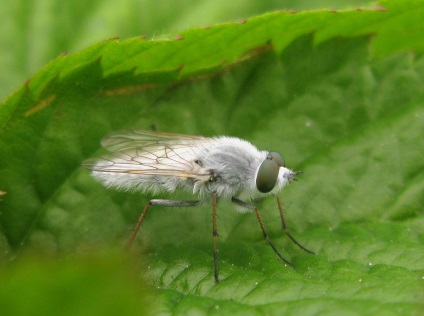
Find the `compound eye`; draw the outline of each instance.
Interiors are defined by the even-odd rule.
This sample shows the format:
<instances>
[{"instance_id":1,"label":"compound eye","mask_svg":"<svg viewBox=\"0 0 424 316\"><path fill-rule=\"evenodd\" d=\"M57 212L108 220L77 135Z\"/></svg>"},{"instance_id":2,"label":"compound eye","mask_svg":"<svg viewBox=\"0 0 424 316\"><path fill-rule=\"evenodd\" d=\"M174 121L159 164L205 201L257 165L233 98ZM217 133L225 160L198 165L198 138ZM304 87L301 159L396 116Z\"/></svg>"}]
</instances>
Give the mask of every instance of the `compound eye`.
<instances>
[{"instance_id":1,"label":"compound eye","mask_svg":"<svg viewBox=\"0 0 424 316\"><path fill-rule=\"evenodd\" d=\"M280 167L285 167L285 161L283 157L280 153L276 152L269 152L268 156L272 157L273 161L274 159Z\"/></svg>"},{"instance_id":2,"label":"compound eye","mask_svg":"<svg viewBox=\"0 0 424 316\"><path fill-rule=\"evenodd\" d=\"M257 175L256 182L257 189L262 193L266 193L270 192L274 188L277 181L278 176L280 167L275 159L268 157L262 163L259 168Z\"/></svg>"}]
</instances>

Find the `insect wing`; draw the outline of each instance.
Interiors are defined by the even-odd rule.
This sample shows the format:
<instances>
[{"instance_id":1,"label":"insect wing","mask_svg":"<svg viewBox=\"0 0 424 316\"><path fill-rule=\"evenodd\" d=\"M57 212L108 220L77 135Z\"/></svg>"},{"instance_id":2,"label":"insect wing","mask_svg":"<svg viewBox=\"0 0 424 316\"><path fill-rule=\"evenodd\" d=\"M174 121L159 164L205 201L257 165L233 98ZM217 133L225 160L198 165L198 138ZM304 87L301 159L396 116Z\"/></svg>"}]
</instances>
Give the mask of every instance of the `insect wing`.
<instances>
[{"instance_id":1,"label":"insect wing","mask_svg":"<svg viewBox=\"0 0 424 316\"><path fill-rule=\"evenodd\" d=\"M195 136L151 131L129 130L125 130L123 131L119 131L109 135L101 141L102 146L111 152L123 151L131 149L141 148L158 144L169 145L171 146L177 144L189 144L195 142L202 142L208 140L201 136Z\"/></svg>"},{"instance_id":2,"label":"insect wing","mask_svg":"<svg viewBox=\"0 0 424 316\"><path fill-rule=\"evenodd\" d=\"M195 162L198 154L207 143L208 138L176 134L136 131L125 131L112 134L102 141L102 145L108 149L111 153L98 159L91 159L84 162L83 166L88 169L99 172L104 172L134 174L154 176L171 176L186 179L190 178L205 181L209 180L211 176L211 172Z\"/></svg>"}]
</instances>

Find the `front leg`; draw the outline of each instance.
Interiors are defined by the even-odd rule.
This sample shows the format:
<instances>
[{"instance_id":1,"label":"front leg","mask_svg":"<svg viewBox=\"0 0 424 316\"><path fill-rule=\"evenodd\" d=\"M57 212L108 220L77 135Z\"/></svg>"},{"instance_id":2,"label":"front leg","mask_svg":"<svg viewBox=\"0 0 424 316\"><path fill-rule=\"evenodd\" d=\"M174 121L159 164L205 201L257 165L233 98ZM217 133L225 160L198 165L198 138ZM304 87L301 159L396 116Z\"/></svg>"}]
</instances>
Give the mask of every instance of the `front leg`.
<instances>
[{"instance_id":1,"label":"front leg","mask_svg":"<svg viewBox=\"0 0 424 316\"><path fill-rule=\"evenodd\" d=\"M276 254L282 261L291 266L294 268L294 265L289 261L282 256L277 249L273 243L270 239L268 234L261 216L259 211L257 207L253 205L233 197L231 201L238 205L251 210L254 210L256 214L265 239L272 248Z\"/></svg>"},{"instance_id":2,"label":"front leg","mask_svg":"<svg viewBox=\"0 0 424 316\"><path fill-rule=\"evenodd\" d=\"M315 254L314 252L306 248L297 241L291 234L288 230L285 221L284 216L283 212L284 213L281 202L278 196L277 197L277 202L279 210L282 226L282 228L285 234L300 248L306 252L311 254Z\"/></svg>"}]
</instances>

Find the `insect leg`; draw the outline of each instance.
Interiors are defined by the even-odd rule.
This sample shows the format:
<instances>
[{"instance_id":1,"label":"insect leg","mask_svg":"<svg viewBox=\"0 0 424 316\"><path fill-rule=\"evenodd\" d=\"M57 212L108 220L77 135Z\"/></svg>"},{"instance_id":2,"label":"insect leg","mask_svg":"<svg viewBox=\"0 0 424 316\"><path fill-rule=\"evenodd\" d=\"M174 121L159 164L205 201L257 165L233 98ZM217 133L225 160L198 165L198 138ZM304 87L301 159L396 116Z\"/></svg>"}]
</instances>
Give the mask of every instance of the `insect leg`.
<instances>
[{"instance_id":1,"label":"insect leg","mask_svg":"<svg viewBox=\"0 0 424 316\"><path fill-rule=\"evenodd\" d=\"M285 222L282 205L279 197L277 195L277 202L279 210L282 226L284 233L300 248L306 252L310 253L311 254L315 254L314 252L306 248L299 243L291 234L288 230Z\"/></svg>"},{"instance_id":2,"label":"insect leg","mask_svg":"<svg viewBox=\"0 0 424 316\"><path fill-rule=\"evenodd\" d=\"M169 200L153 199L148 202L141 213L136 225L126 245L126 249L130 248L143 221L151 205L173 207L192 207L200 205L200 201L189 201L173 200Z\"/></svg>"},{"instance_id":3,"label":"insect leg","mask_svg":"<svg viewBox=\"0 0 424 316\"><path fill-rule=\"evenodd\" d=\"M216 212L217 208L217 196L216 192L213 193L212 202L212 207L213 211L212 215L213 223L213 238L214 258L214 275L215 283L219 283L218 272L218 259L217 240L218 236L217 229Z\"/></svg>"},{"instance_id":4,"label":"insect leg","mask_svg":"<svg viewBox=\"0 0 424 316\"><path fill-rule=\"evenodd\" d=\"M233 196L232 201L232 202L248 209L254 210L256 214L265 239L272 248L276 254L282 261L291 266L294 268L294 265L280 254L275 246L269 237L263 221L259 211L257 207L251 204L245 202L234 197Z\"/></svg>"}]
</instances>

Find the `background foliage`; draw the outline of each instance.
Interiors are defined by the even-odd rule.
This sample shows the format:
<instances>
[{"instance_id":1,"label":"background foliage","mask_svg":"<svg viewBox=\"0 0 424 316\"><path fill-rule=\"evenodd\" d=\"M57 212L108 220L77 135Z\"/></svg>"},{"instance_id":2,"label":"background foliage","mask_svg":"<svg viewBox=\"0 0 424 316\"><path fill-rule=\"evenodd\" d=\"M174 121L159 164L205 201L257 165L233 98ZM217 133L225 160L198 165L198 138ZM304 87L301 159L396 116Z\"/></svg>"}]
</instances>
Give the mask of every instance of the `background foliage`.
<instances>
[{"instance_id":1,"label":"background foliage","mask_svg":"<svg viewBox=\"0 0 424 316\"><path fill-rule=\"evenodd\" d=\"M148 2L127 0L117 7L115 2L76 2L66 5L54 1L14 2L5 16L0 61L9 75L1 77L3 96L38 69L34 76L0 105L0 190L7 193L0 197L2 266L0 274L9 278L0 287L11 312L24 308L14 293L48 293L53 287L59 295L31 303L42 313L64 305L64 297L92 313L91 306L79 303L82 298L68 293L98 293L91 301L108 299L113 306L139 312L139 298L146 297L146 288L137 286L147 282L149 310L157 313L310 314L322 313L383 314L419 314L423 309L424 280L423 155L424 114L423 1L382 1L359 10L294 12L279 12L247 17L274 9L293 9L293 3L268 2L236 1L231 6L221 1ZM254 214L238 214L226 203L219 207L221 284L213 285L209 206L198 209L156 209L149 214L131 260L115 260L124 256L119 250L105 253L104 249L120 249L147 197L104 189L79 166L84 159L99 154L99 140L111 131L125 128L151 129L208 136L224 134L246 138L261 148L282 151L290 168L306 172L300 181L287 188L282 194L289 226L295 237L318 254L312 257L294 246L281 232L275 201L271 198L259 203L272 239L296 267L296 271L283 265L263 240ZM96 42L112 36L129 37L144 34L155 39L134 38ZM109 279L110 292L100 292L102 275ZM313 2L320 8L335 7L335 3ZM60 57L40 68L62 51L76 52ZM305 2L295 9L311 9ZM231 19L238 22L211 25ZM106 312L94 304L93 311ZM182 29L204 25L209 27Z\"/></svg>"}]
</instances>

